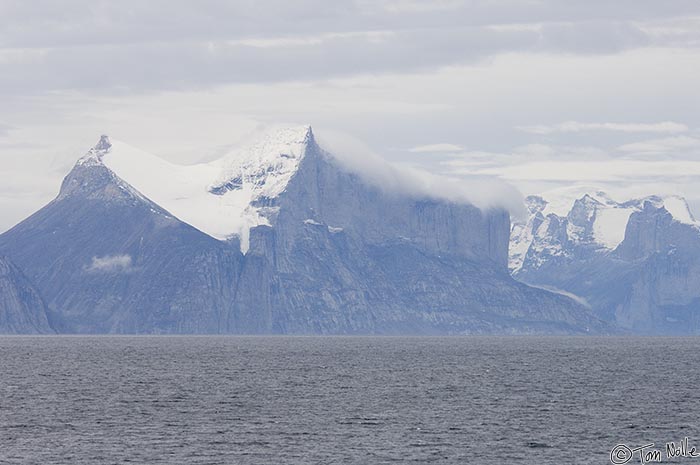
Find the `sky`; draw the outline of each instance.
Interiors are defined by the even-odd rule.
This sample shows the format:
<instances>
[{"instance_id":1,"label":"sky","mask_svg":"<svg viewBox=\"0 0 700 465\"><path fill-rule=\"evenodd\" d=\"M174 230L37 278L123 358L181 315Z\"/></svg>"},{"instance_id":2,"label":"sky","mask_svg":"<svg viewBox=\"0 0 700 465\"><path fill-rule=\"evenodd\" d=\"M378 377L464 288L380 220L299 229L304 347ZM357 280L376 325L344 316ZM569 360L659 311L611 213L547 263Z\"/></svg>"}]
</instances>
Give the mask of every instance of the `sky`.
<instances>
[{"instance_id":1,"label":"sky","mask_svg":"<svg viewBox=\"0 0 700 465\"><path fill-rule=\"evenodd\" d=\"M359 140L367 149L390 161L460 178L465 184L492 177L511 183L525 195L581 183L606 190L620 200L635 196L672 193L686 196L695 212L700 212L700 4L697 0L578 0L332 0L190 0L62 0L0 0L0 231L4 231L52 199L73 163L105 134L176 162L187 163L213 159L248 133L267 124L311 124L322 141L324 134L340 133Z\"/></svg>"}]
</instances>

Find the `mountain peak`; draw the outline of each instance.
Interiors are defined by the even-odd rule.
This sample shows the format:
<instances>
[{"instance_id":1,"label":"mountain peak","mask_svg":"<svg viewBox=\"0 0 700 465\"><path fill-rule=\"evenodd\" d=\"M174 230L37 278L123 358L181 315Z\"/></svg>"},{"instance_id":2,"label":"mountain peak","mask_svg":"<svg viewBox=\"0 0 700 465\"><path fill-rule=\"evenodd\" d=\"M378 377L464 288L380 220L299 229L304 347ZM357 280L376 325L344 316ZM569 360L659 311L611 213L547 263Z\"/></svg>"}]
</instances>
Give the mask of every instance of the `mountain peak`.
<instances>
[{"instance_id":1,"label":"mountain peak","mask_svg":"<svg viewBox=\"0 0 700 465\"><path fill-rule=\"evenodd\" d=\"M548 203L545 199L540 196L534 195L529 195L525 199L526 206L530 214L534 214L541 213L546 207Z\"/></svg>"},{"instance_id":2,"label":"mountain peak","mask_svg":"<svg viewBox=\"0 0 700 465\"><path fill-rule=\"evenodd\" d=\"M103 135L99 140L77 163L80 173L84 167L106 168L123 188L137 193L183 221L219 240L227 240L235 236L239 237L242 252L247 250L249 230L257 225L270 225L274 220L276 210L275 199L286 189L289 182L297 171L309 145L315 144L310 124L290 127L271 127L252 134L222 158L206 163L191 165L181 165Z\"/></svg>"},{"instance_id":3,"label":"mountain peak","mask_svg":"<svg viewBox=\"0 0 700 465\"><path fill-rule=\"evenodd\" d=\"M244 184L248 184L255 190L261 190L260 194L270 198L275 197L285 188L289 179L296 171L302 158L304 158L308 145L313 142L313 133L310 125L277 128L252 135L250 140L234 150L217 162L221 167L220 174L210 187L210 192L219 195L242 188Z\"/></svg>"},{"instance_id":4,"label":"mountain peak","mask_svg":"<svg viewBox=\"0 0 700 465\"><path fill-rule=\"evenodd\" d=\"M107 152L112 146L108 135L104 134L100 136L100 140L98 142L93 148L93 150L98 151Z\"/></svg>"},{"instance_id":5,"label":"mountain peak","mask_svg":"<svg viewBox=\"0 0 700 465\"><path fill-rule=\"evenodd\" d=\"M576 200L574 203L574 208L575 208L577 204L581 204L592 207L595 207L599 205L603 205L603 202L599 201L598 199L587 193L580 197L582 198Z\"/></svg>"},{"instance_id":6,"label":"mountain peak","mask_svg":"<svg viewBox=\"0 0 700 465\"><path fill-rule=\"evenodd\" d=\"M265 146L268 150L272 149L272 151L279 150L283 152L285 146L305 146L314 140L314 136L311 126L307 125L292 126L286 127L280 127L265 131L261 137L257 138L252 146Z\"/></svg>"},{"instance_id":7,"label":"mountain peak","mask_svg":"<svg viewBox=\"0 0 700 465\"><path fill-rule=\"evenodd\" d=\"M112 148L112 144L110 140L108 135L102 134L100 138L96 145L91 148L85 155L78 160L77 165L90 165L101 164L102 158L105 154L109 153Z\"/></svg>"}]
</instances>

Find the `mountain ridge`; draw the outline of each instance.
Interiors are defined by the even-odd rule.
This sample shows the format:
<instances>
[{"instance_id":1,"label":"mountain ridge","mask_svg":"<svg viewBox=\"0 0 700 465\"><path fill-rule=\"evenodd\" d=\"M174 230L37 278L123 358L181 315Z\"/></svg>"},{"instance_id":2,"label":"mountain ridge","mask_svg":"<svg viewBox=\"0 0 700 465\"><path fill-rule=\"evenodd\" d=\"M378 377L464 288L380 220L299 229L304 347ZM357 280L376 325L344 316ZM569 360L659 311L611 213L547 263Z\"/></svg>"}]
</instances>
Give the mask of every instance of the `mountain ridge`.
<instances>
[{"instance_id":1,"label":"mountain ridge","mask_svg":"<svg viewBox=\"0 0 700 465\"><path fill-rule=\"evenodd\" d=\"M547 201L541 196L529 197L530 215L526 221L512 226L509 268L516 279L537 286L546 286L570 293L585 300L599 317L626 330L649 334L700 334L700 294L693 283L700 278L700 226L691 213L686 201L681 196L650 196L618 202L600 190L580 194L564 217L547 209ZM596 224L601 218L609 220L602 227ZM561 199L556 199L558 209L566 202ZM608 235L601 235L601 229Z\"/></svg>"},{"instance_id":2,"label":"mountain ridge","mask_svg":"<svg viewBox=\"0 0 700 465\"><path fill-rule=\"evenodd\" d=\"M0 236L0 250L19 263L40 289L58 332L139 333L332 334L598 333L611 330L583 307L569 298L515 282L507 270L510 223L507 210L492 208L483 210L468 203L392 193L346 168L317 145L309 128L300 154L286 149L273 149L263 176L241 177L244 187L220 194L203 191L216 185L210 178L191 176L192 171L173 170L136 150L127 150L116 141L102 138L93 154L68 173L58 197L26 220ZM250 205L265 221L251 222L247 234L215 238L184 218L183 211L150 199L149 186L118 175L128 164L118 165L121 160L142 162L137 173L153 177L153 166L165 167L158 180L179 181L218 202L228 195L272 186L276 195L260 195L237 211L245 211ZM274 185L292 156L299 163L282 190ZM178 186L158 186L160 193L177 193Z\"/></svg>"}]
</instances>

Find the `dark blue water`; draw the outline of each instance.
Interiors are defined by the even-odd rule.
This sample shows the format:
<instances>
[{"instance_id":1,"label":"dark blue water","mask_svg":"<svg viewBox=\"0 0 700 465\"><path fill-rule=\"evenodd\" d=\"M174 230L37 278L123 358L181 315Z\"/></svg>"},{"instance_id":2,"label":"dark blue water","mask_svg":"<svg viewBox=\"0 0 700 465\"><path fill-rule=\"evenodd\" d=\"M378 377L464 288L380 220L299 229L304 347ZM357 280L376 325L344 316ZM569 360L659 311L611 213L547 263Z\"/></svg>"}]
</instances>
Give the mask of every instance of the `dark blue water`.
<instances>
[{"instance_id":1,"label":"dark blue water","mask_svg":"<svg viewBox=\"0 0 700 465\"><path fill-rule=\"evenodd\" d=\"M435 463L440 464L609 464L610 451L618 442L632 446L655 443L658 448L684 437L700 441L700 338L333 338L195 337L4 337L0 339L0 464L77 464L345 464ZM677 463L700 463L700 459L685 458Z\"/></svg>"}]
</instances>

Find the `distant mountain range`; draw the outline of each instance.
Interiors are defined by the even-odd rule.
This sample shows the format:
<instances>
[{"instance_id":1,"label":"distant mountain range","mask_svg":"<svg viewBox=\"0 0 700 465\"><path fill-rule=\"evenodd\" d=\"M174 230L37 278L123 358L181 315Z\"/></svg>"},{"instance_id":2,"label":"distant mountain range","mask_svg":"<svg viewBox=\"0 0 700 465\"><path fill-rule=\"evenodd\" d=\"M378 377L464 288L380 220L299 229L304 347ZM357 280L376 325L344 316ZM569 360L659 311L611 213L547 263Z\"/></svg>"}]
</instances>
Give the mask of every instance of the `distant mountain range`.
<instances>
[{"instance_id":1,"label":"distant mountain range","mask_svg":"<svg viewBox=\"0 0 700 465\"><path fill-rule=\"evenodd\" d=\"M189 166L176 165L105 136L75 164L54 200L0 237L0 254L6 257L7 272L0 282L4 307L0 310L0 332L116 333L355 334L585 334L616 331L599 317L610 317L568 296L520 283L508 271L509 213L501 208L479 208L469 203L413 191L410 186L392 190L370 174L360 172L319 147L309 126L274 131L212 162ZM534 258L527 256L515 275L525 274ZM393 184L407 183L384 166Z\"/></svg>"},{"instance_id":2,"label":"distant mountain range","mask_svg":"<svg viewBox=\"0 0 700 465\"><path fill-rule=\"evenodd\" d=\"M604 193L593 188L559 189L544 196L531 196L526 199L529 215L526 221L515 223L512 227L509 266L513 275L521 281L565 293L586 304L600 318L624 330L646 334L697 334L700 330L700 226L691 213L685 200L677 196L654 196L617 202Z\"/></svg>"}]
</instances>

